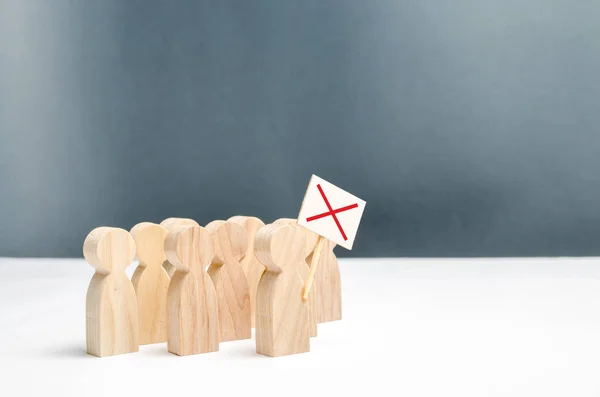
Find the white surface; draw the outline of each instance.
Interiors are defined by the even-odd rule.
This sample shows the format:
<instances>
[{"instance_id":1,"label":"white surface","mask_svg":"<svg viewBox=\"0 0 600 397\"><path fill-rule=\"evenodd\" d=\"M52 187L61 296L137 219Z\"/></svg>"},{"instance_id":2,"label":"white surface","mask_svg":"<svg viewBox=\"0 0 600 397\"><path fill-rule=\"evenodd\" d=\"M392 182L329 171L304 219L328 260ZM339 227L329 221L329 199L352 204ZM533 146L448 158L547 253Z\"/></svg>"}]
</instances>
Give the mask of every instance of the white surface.
<instances>
[{"instance_id":1,"label":"white surface","mask_svg":"<svg viewBox=\"0 0 600 397\"><path fill-rule=\"evenodd\" d=\"M600 259L434 260L341 260L344 317L342 321L319 325L319 337L311 339L311 353L273 359L255 355L253 340L221 344L220 352L181 358L167 353L165 344L142 347L139 353L99 359L85 354L85 296L92 269L82 260L22 260L0 259L0 395L113 396L226 396L238 392L240 396L339 395L357 392L361 395L436 396L478 396L577 397L600 396Z\"/></svg>"}]
</instances>

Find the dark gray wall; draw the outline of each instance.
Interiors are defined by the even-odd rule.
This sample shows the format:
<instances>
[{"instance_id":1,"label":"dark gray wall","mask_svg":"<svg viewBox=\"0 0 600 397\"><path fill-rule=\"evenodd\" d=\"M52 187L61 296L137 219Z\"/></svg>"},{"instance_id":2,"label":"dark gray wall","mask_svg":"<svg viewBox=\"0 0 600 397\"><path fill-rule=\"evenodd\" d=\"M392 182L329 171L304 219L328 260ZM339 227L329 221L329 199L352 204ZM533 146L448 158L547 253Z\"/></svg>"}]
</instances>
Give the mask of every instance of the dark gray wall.
<instances>
[{"instance_id":1,"label":"dark gray wall","mask_svg":"<svg viewBox=\"0 0 600 397\"><path fill-rule=\"evenodd\" d=\"M128 1L0 0L0 256L81 256L81 245L89 230L102 224L129 228L139 221L159 221L170 216L193 217L202 224L237 214L253 214L267 221L296 215L310 175L314 173L368 201L353 252L337 249L340 256L503 256L600 255L600 4L593 0L395 0Z\"/></svg>"}]
</instances>

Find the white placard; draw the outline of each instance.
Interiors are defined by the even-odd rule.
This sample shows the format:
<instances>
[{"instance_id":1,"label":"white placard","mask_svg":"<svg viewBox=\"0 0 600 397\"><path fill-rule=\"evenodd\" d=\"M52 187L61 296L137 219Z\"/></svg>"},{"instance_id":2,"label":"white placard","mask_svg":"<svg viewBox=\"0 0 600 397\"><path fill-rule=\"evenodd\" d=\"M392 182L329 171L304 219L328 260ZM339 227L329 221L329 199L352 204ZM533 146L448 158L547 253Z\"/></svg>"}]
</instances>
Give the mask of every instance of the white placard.
<instances>
[{"instance_id":1,"label":"white placard","mask_svg":"<svg viewBox=\"0 0 600 397\"><path fill-rule=\"evenodd\" d=\"M312 175L298 216L298 224L326 238L351 251L366 203L365 201L347 192L315 175Z\"/></svg>"}]
</instances>

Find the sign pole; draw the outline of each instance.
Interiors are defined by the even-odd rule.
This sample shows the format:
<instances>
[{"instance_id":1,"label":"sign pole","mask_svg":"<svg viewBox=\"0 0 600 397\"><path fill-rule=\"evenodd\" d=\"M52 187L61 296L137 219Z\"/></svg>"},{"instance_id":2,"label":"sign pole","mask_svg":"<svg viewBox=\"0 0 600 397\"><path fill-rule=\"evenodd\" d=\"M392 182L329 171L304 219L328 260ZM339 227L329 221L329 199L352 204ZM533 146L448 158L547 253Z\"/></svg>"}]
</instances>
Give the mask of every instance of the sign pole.
<instances>
[{"instance_id":1,"label":"sign pole","mask_svg":"<svg viewBox=\"0 0 600 397\"><path fill-rule=\"evenodd\" d=\"M311 260L310 268L308 277L305 283L302 293L302 300L306 302L308 299L316 270L324 243L325 239L323 236L319 235L316 244Z\"/></svg>"}]
</instances>

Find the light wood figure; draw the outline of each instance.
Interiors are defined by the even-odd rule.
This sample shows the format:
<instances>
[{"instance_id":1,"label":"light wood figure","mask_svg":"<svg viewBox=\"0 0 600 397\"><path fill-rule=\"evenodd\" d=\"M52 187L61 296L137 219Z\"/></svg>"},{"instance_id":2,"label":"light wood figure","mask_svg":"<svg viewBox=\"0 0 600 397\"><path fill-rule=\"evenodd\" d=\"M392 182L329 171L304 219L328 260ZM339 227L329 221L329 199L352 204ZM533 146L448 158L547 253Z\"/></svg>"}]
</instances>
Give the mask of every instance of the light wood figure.
<instances>
[{"instance_id":1,"label":"light wood figure","mask_svg":"<svg viewBox=\"0 0 600 397\"><path fill-rule=\"evenodd\" d=\"M139 264L132 277L132 282L136 293L139 317L139 345L167 342L166 314L167 300L167 295L170 279L162 265L166 260L164 249L164 242L167 235L167 229L157 224L144 222L133 227L130 232L136 244L136 254Z\"/></svg>"},{"instance_id":2,"label":"light wood figure","mask_svg":"<svg viewBox=\"0 0 600 397\"><path fill-rule=\"evenodd\" d=\"M245 339L251 338L251 321L250 294L246 277L239 262L246 252L248 241L245 229L237 223L222 221L212 221L205 228L213 234L215 248L215 255L209 268L208 273L213 281L217 294L218 300L221 342Z\"/></svg>"},{"instance_id":3,"label":"light wood figure","mask_svg":"<svg viewBox=\"0 0 600 397\"><path fill-rule=\"evenodd\" d=\"M273 224L263 227L257 234L255 239L256 255L267 268L260 281L257 293L256 320L256 349L257 353L273 357L306 352L310 351L310 329L308 304L302 300L301 296L304 280L300 274L300 267L306 267L303 263L306 246L306 234L296 226L281 224Z\"/></svg>"},{"instance_id":4,"label":"light wood figure","mask_svg":"<svg viewBox=\"0 0 600 397\"><path fill-rule=\"evenodd\" d=\"M135 255L135 244L133 239L127 231L119 228L99 227L89 233L83 245L83 253L85 258L96 270L88 288L86 300L86 338L87 352L92 355L101 357L135 352L139 351L139 333L138 310L135 292L132 284L125 272L126 268L132 263Z\"/></svg>"},{"instance_id":5,"label":"light wood figure","mask_svg":"<svg viewBox=\"0 0 600 397\"><path fill-rule=\"evenodd\" d=\"M310 334L311 338L317 336L317 323L319 302L318 289L316 287L321 281L317 275L319 271L317 268L317 272L314 278L313 284L315 287L311 289L307 302L309 311ZM299 231L304 232L306 240L305 248L303 252L303 257L300 268L299 266L300 276L304 279L306 279L309 273L310 259L318 237L318 235L310 230L303 227L298 227ZM282 224L297 225L297 219L282 218L275 221L274 224Z\"/></svg>"},{"instance_id":6,"label":"light wood figure","mask_svg":"<svg viewBox=\"0 0 600 397\"><path fill-rule=\"evenodd\" d=\"M174 266L175 270L169 286L167 302L168 351L181 356L219 351L219 327L217 297L212 281L205 270L214 255L213 236L205 229L198 226L182 226L168 233L165 243L165 252L168 260Z\"/></svg>"},{"instance_id":7,"label":"light wood figure","mask_svg":"<svg viewBox=\"0 0 600 397\"><path fill-rule=\"evenodd\" d=\"M265 269L264 265L257 259L254 253L254 238L258 230L266 225L259 218L246 216L235 216L228 219L230 221L239 224L246 230L248 241L247 251L240 262L240 264L246 276L249 288L250 294L251 320L252 327L254 327L256 298L256 292L260 278L262 275Z\"/></svg>"},{"instance_id":8,"label":"light wood figure","mask_svg":"<svg viewBox=\"0 0 600 397\"><path fill-rule=\"evenodd\" d=\"M187 218L181 218L171 217L173 218L168 218L162 221L160 225L164 227L169 231L173 230L181 226L200 226L195 220ZM175 269L167 259L162 265L165 270L170 278L174 275Z\"/></svg>"},{"instance_id":9,"label":"light wood figure","mask_svg":"<svg viewBox=\"0 0 600 397\"><path fill-rule=\"evenodd\" d=\"M342 316L342 292L340 271L336 256L333 251L336 246L336 244L330 240L324 238L322 251L319 257L318 266L315 275L316 280L318 277L319 282L314 284L314 289L317 289L317 300L318 304L317 311L317 321L320 323L341 320ZM306 260L310 263L312 255Z\"/></svg>"}]
</instances>

